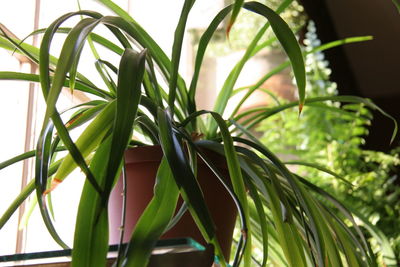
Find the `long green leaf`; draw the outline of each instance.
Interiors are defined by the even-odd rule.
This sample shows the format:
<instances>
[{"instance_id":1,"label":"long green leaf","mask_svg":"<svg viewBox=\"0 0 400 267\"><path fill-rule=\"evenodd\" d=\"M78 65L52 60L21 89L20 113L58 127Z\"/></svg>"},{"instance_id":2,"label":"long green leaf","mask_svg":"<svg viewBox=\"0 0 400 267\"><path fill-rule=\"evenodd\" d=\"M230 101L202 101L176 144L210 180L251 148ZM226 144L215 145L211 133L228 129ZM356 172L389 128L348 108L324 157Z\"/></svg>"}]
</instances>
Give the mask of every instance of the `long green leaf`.
<instances>
[{"instance_id":1,"label":"long green leaf","mask_svg":"<svg viewBox=\"0 0 400 267\"><path fill-rule=\"evenodd\" d=\"M156 243L168 225L174 214L179 194L179 190L174 180L173 175L166 159L164 158L161 162L159 169L157 173L156 182L154 189L154 196L139 219L135 227L125 255L126 259L123 263L123 266L130 267L138 267L147 266L153 248Z\"/></svg>"},{"instance_id":2,"label":"long green leaf","mask_svg":"<svg viewBox=\"0 0 400 267\"><path fill-rule=\"evenodd\" d=\"M270 180L274 190L278 196L280 201L282 205L282 211L281 216L283 221L291 222L293 220L289 202L288 197L285 196L284 190L276 174L268 164L254 152L250 150L243 147L237 146L236 150L244 155L253 161L253 163L261 168ZM250 176L260 192L267 196L263 179L265 177L261 174L259 174L259 171L255 170L253 166L249 164L243 164L243 159L239 158L241 161L241 168L245 170L249 176Z\"/></svg>"},{"instance_id":3,"label":"long green leaf","mask_svg":"<svg viewBox=\"0 0 400 267\"><path fill-rule=\"evenodd\" d=\"M95 62L95 65L96 69L104 83L107 87L111 94L115 95L116 91L116 87L115 83L112 78L108 71L105 67L106 64L103 61L99 60Z\"/></svg>"},{"instance_id":4,"label":"long green leaf","mask_svg":"<svg viewBox=\"0 0 400 267\"><path fill-rule=\"evenodd\" d=\"M230 31L237 18L242 7L244 3L244 0L235 0L235 2L234 2L231 16L226 30L227 36L229 36Z\"/></svg>"},{"instance_id":5,"label":"long green leaf","mask_svg":"<svg viewBox=\"0 0 400 267\"><path fill-rule=\"evenodd\" d=\"M155 59L161 69L162 73L167 74L171 67L171 63L167 56L164 52L145 30L124 10L120 7L110 0L96 0L104 5L118 15L120 17L110 17L104 21L106 24L108 19L113 25L118 27L129 33L129 35L137 41L144 47L148 49L150 54L155 57Z\"/></svg>"},{"instance_id":6,"label":"long green leaf","mask_svg":"<svg viewBox=\"0 0 400 267\"><path fill-rule=\"evenodd\" d=\"M342 204L334 197L327 192L313 184L309 182L305 179L299 176L297 176L301 182L307 186L308 188L317 193L326 199L332 205L343 214L345 218L352 223L355 230L357 234L363 245L359 248L364 257L369 254L366 261L372 262L371 259L373 254L370 250L367 242L365 237L360 228L356 222L352 214L359 216L358 212L350 207L346 207ZM364 223L365 223L364 219L360 216Z\"/></svg>"},{"instance_id":7,"label":"long green leaf","mask_svg":"<svg viewBox=\"0 0 400 267\"><path fill-rule=\"evenodd\" d=\"M248 46L245 53L242 58L235 66L230 73L226 79L217 97L213 110L214 111L221 114L225 111L228 101L232 94L233 88L243 68L246 63L254 54L257 49L257 44L260 40L270 25L269 21L258 31L256 35ZM217 129L216 123L212 120L210 120L207 129L205 133L208 138L215 137ZM293 0L284 0L281 4L276 11L278 14L284 10Z\"/></svg>"},{"instance_id":8,"label":"long green leaf","mask_svg":"<svg viewBox=\"0 0 400 267\"><path fill-rule=\"evenodd\" d=\"M148 54L147 59L147 64L150 71L148 72L149 76L149 80L151 81L154 92L153 91L154 99L155 103L162 108L164 108L163 100L161 91L163 91L163 90L160 86L157 80L157 77L153 62L152 56Z\"/></svg>"},{"instance_id":9,"label":"long green leaf","mask_svg":"<svg viewBox=\"0 0 400 267\"><path fill-rule=\"evenodd\" d=\"M321 206L316 200L312 198L312 195L306 193L303 187L299 186L297 182L291 178L289 181L293 189L296 189L295 193L299 194L301 207L304 208L308 217L313 219L316 228L312 231L315 235L317 232L319 236L323 238L319 240L324 244L325 249L318 252L319 256L319 262L327 261L328 264L332 264L332 266L341 266L342 259L340 257L338 253L342 248L334 240L332 231L335 232L340 230L338 229L332 229L331 227L330 219L325 216L320 216L325 212ZM281 163L278 162L276 158L267 151L266 150L262 153L266 156L284 173L286 172ZM234 139L245 144L252 146L261 152L266 148L257 147L256 143L252 143L244 139ZM362 257L358 256L361 261L365 261L365 256ZM362 253L365 249L357 245ZM358 241L356 240L351 240L355 245ZM355 225L354 220L350 217L349 218ZM346 210L340 209L342 211L346 214ZM285 175L286 179L291 177ZM319 190L317 187L313 186L314 188ZM304 180L302 182L309 183ZM309 227L313 227L311 223ZM293 185L292 182L296 182ZM362 233L361 238L362 240Z\"/></svg>"},{"instance_id":10,"label":"long green leaf","mask_svg":"<svg viewBox=\"0 0 400 267\"><path fill-rule=\"evenodd\" d=\"M88 108L85 108L81 109L77 112L67 121L66 126L69 130L75 129L76 128L86 123L92 119L104 109L107 104L103 102L99 104L96 104L96 106Z\"/></svg>"},{"instance_id":11,"label":"long green leaf","mask_svg":"<svg viewBox=\"0 0 400 267\"><path fill-rule=\"evenodd\" d=\"M80 136L75 142L76 146L82 154L85 159L100 143L111 128L114 119L114 115L116 108L116 102L112 101L104 108L88 126L83 132ZM72 154L68 154L64 159L60 167L55 175L55 179L62 181L78 166L73 157Z\"/></svg>"},{"instance_id":12,"label":"long green leaf","mask_svg":"<svg viewBox=\"0 0 400 267\"><path fill-rule=\"evenodd\" d=\"M356 217L362 221L361 225L363 225L374 238L378 241L380 248L380 252L382 255L384 263L389 267L394 267L399 265L400 264L397 260L394 249L391 245L388 239L382 231L381 229L369 222L369 220L363 216L360 212L351 207L349 207L349 209Z\"/></svg>"},{"instance_id":13,"label":"long green leaf","mask_svg":"<svg viewBox=\"0 0 400 267\"><path fill-rule=\"evenodd\" d=\"M332 101L352 103L362 103L371 109L379 111L381 114L393 121L394 127L390 143L392 143L398 132L398 124L395 118L390 115L383 110L369 99L356 96L341 95L341 96L334 95L332 96L319 97L309 98L306 100L305 105L309 103L314 103L328 101ZM250 125L246 128L252 128L260 122L265 119L284 110L298 105L299 101L295 101L290 103L271 108L266 108L256 109L246 112L242 113L235 118L235 122L246 116L252 113L256 112L259 114L252 116L251 121L243 122Z\"/></svg>"},{"instance_id":14,"label":"long green leaf","mask_svg":"<svg viewBox=\"0 0 400 267\"><path fill-rule=\"evenodd\" d=\"M41 80L40 79L39 75L35 74L16 72L1 71L0 74L0 79L3 80L16 80L21 81L38 82ZM96 87L94 87L85 83L80 80L76 81L75 88L76 90L80 90L80 91L89 93L96 96L107 99L111 99L112 97L109 93L103 90ZM64 83L64 87L68 87L69 83L69 79L65 79L67 80Z\"/></svg>"},{"instance_id":15,"label":"long green leaf","mask_svg":"<svg viewBox=\"0 0 400 267\"><path fill-rule=\"evenodd\" d=\"M299 111L301 112L305 99L305 90L306 82L305 67L302 53L299 45L296 38L284 20L276 13L271 9L257 2L249 2L244 5L244 8L261 15L268 19L275 34L288 56L291 62L292 66L298 89L299 101Z\"/></svg>"},{"instance_id":16,"label":"long green leaf","mask_svg":"<svg viewBox=\"0 0 400 267\"><path fill-rule=\"evenodd\" d=\"M181 145L181 140L173 130L172 122L171 119L166 111L160 109L158 113L158 119L160 134L160 142L165 156L174 175L174 178L181 192L182 197L188 205L189 210L205 240L212 243L217 244L217 241L215 235L215 227L206 205L199 185L190 167L188 160L185 155L185 153ZM222 256L222 252L217 256Z\"/></svg>"},{"instance_id":17,"label":"long green leaf","mask_svg":"<svg viewBox=\"0 0 400 267\"><path fill-rule=\"evenodd\" d=\"M116 176L121 165L123 158L124 152L127 148L133 129L133 123L134 123L140 100L141 92L141 84L143 79L146 50L144 50L139 54L131 49L126 49L121 59L119 67L117 91L116 109L114 125L112 131L112 139L111 150L109 156L106 176L105 191L105 199L107 199L110 192ZM106 201L102 204L106 205Z\"/></svg>"},{"instance_id":18,"label":"long green leaf","mask_svg":"<svg viewBox=\"0 0 400 267\"><path fill-rule=\"evenodd\" d=\"M209 160L203 151L198 148L201 147L209 149L207 150L213 151L218 153L222 156L225 156L224 147L222 144L210 141L201 140L196 142L197 143L192 142L191 138L187 138L186 140L195 150L197 154L210 169L219 180L228 192L232 198L237 208L240 220L241 228L241 237L235 255L234 267L236 261L238 265L239 264L238 260L242 258L243 251L245 247L246 243L246 237L244 237L248 231L247 222L245 218L245 212L243 206L240 201L233 189L232 191L231 185L226 182L223 176L216 167L213 161Z\"/></svg>"},{"instance_id":19,"label":"long green leaf","mask_svg":"<svg viewBox=\"0 0 400 267\"><path fill-rule=\"evenodd\" d=\"M242 152L252 160L247 161L253 163L253 165L249 164L248 164L246 160L241 160L241 167L245 170L247 174L257 186L257 189L264 195L265 199L269 200L269 207L273 213L274 221L277 233L277 237L287 259L291 266L305 266L305 258L303 250L303 246L300 240L301 239L296 227L294 227L292 216L286 215L290 211L291 207L288 203L287 199L282 197L282 187L277 186L275 174L273 174L269 169L264 167L265 163L259 163L260 159L255 153L243 148L239 149L239 147L236 149ZM266 173L261 175L260 171L254 166L256 164L262 167ZM264 178L265 174L272 182L266 182ZM259 214L260 212L261 206L257 209ZM288 232L292 233L289 235L285 234ZM291 215L294 212L290 212Z\"/></svg>"},{"instance_id":20,"label":"long green leaf","mask_svg":"<svg viewBox=\"0 0 400 267\"><path fill-rule=\"evenodd\" d=\"M259 141L247 134L252 140L252 141L247 140L242 138L235 137L234 140L249 146L255 149L261 153L272 162L281 173L281 174L286 180L292 189L295 197L302 210L308 215L309 220L309 225L316 241L318 253L317 252L318 260L318 264L322 266L324 261L325 255L325 244L323 236L324 231L321 229L320 220L317 215L318 213L314 205L315 205L301 186L291 173L275 155L269 151L266 147L259 143Z\"/></svg>"},{"instance_id":21,"label":"long green leaf","mask_svg":"<svg viewBox=\"0 0 400 267\"><path fill-rule=\"evenodd\" d=\"M96 0L101 3L117 14L121 18L115 17L111 18L107 21L112 21L112 24L122 29L135 39L139 44L148 49L150 54L160 69L161 72L168 81L170 77L172 72L172 64L170 60L165 53L145 30L124 10L117 5L111 0ZM177 99L182 110L187 110L187 101L186 96L187 92L186 87L184 81L182 77L178 76L177 81L178 90L180 93Z\"/></svg>"},{"instance_id":22,"label":"long green leaf","mask_svg":"<svg viewBox=\"0 0 400 267\"><path fill-rule=\"evenodd\" d=\"M261 265L262 266L266 266L266 265L268 258L268 232L266 216L265 214L263 205L259 195L256 189L256 188L252 182L245 183L254 202L255 208L256 208L260 227L260 229L261 227L262 237L263 259Z\"/></svg>"},{"instance_id":23,"label":"long green leaf","mask_svg":"<svg viewBox=\"0 0 400 267\"><path fill-rule=\"evenodd\" d=\"M190 114L196 111L195 97L196 93L198 78L199 80L200 71L204 57L206 49L212 37L218 26L224 19L229 13L232 8L230 5L219 12L212 21L200 39L196 56L194 68L193 75L189 89L189 114Z\"/></svg>"},{"instance_id":24,"label":"long green leaf","mask_svg":"<svg viewBox=\"0 0 400 267\"><path fill-rule=\"evenodd\" d=\"M0 46L6 49L26 56L35 63L39 63L39 49L31 45L24 43L20 43L19 40L14 40L10 43L11 38L6 39L0 35ZM106 93L102 96L98 94L99 93L105 93L100 89L99 89L88 79L83 75L81 73L77 73L77 77L80 79L80 83L91 89L91 90L98 91L96 95L100 96L107 99ZM49 55L51 65L49 67L50 72L54 72L54 66L58 63L58 59L53 56ZM106 44L101 43L104 45Z\"/></svg>"},{"instance_id":25,"label":"long green leaf","mask_svg":"<svg viewBox=\"0 0 400 267\"><path fill-rule=\"evenodd\" d=\"M270 197L271 205L271 210L273 214L275 226L278 233L278 239L283 250L285 254L287 260L290 266L306 266L304 256L301 248L298 244L296 238L298 235L296 230L292 224L288 224L281 220L280 211L281 207L276 192L272 189L270 185L266 184L267 189Z\"/></svg>"},{"instance_id":26,"label":"long green leaf","mask_svg":"<svg viewBox=\"0 0 400 267\"><path fill-rule=\"evenodd\" d=\"M52 157L51 147L52 137L54 126L52 122L49 122L42 130L41 134L40 134L36 149L35 166L35 182L36 194L40 210L41 215L48 231L52 237L59 245L65 249L69 248L63 241L58 234L53 224L51 219L46 205L45 196L46 186L47 188L48 170Z\"/></svg>"},{"instance_id":27,"label":"long green leaf","mask_svg":"<svg viewBox=\"0 0 400 267\"><path fill-rule=\"evenodd\" d=\"M283 70L290 66L290 62L286 61L272 70L257 81L257 83L249 87L244 97L241 98L239 102L234 109L231 116L235 116L238 112L243 103L247 100L250 95L269 79ZM322 51L343 45L358 42L362 42L367 41L373 38L370 36L362 36L360 37L352 37L334 41L321 45L305 53L306 55L314 53L320 51ZM266 40L265 44L269 43L274 40L271 39L267 41ZM264 44L263 44L255 50L262 48Z\"/></svg>"},{"instance_id":28,"label":"long green leaf","mask_svg":"<svg viewBox=\"0 0 400 267\"><path fill-rule=\"evenodd\" d=\"M70 32L64 44L60 54L60 58L57 64L53 80L50 88L49 69L47 64L41 64L40 72L42 89L46 100L47 108L45 117L45 121L51 117L55 109L55 104L66 79L66 76L74 62L76 57L79 57L86 38L91 30L100 22L100 20L87 18L88 19L81 20ZM50 42L46 47L46 43L42 42L41 53L41 59L47 55L48 56ZM42 60L48 61L47 57Z\"/></svg>"},{"instance_id":29,"label":"long green leaf","mask_svg":"<svg viewBox=\"0 0 400 267\"><path fill-rule=\"evenodd\" d=\"M123 49L111 41L102 36L95 33L90 33L89 37L92 41L97 43L119 55L122 55L124 49ZM70 16L81 15L88 15L92 17L99 18L101 17L101 15L97 13L93 13L92 11L82 11L82 10L77 13L68 13L72 15ZM20 41L21 46L23 42L29 37L37 34L44 33L45 33L48 28L42 28L44 29L40 29L36 30ZM67 34L71 31L71 28L67 27L60 27L56 29L56 33L60 33ZM66 18L63 16L65 20L69 18L69 17Z\"/></svg>"},{"instance_id":30,"label":"long green leaf","mask_svg":"<svg viewBox=\"0 0 400 267\"><path fill-rule=\"evenodd\" d=\"M76 220L76 226L74 236L74 244L72 254L72 259L71 266L78 267L105 266L106 262L106 257L108 249L108 220L107 209L101 205L103 198L87 179L84 185L80 200ZM108 137L106 141L101 144L97 150L90 165L91 170L98 184L103 188L106 178L107 159L111 148L111 137Z\"/></svg>"},{"instance_id":31,"label":"long green leaf","mask_svg":"<svg viewBox=\"0 0 400 267\"><path fill-rule=\"evenodd\" d=\"M19 194L13 201L0 218L0 229L1 229L19 207L29 196L35 189L35 180L33 179L25 186ZM59 166L61 162L61 160L56 161L58 162L53 163L50 167L48 171L49 176L53 175L55 173Z\"/></svg>"},{"instance_id":32,"label":"long green leaf","mask_svg":"<svg viewBox=\"0 0 400 267\"><path fill-rule=\"evenodd\" d=\"M353 186L353 184L352 184L343 177L340 175L330 170L325 167L315 163L306 162L298 161L286 161L288 162L284 162L284 164L289 165L301 165L310 167L321 171L329 174L345 183L345 184L349 186Z\"/></svg>"},{"instance_id":33,"label":"long green leaf","mask_svg":"<svg viewBox=\"0 0 400 267\"><path fill-rule=\"evenodd\" d=\"M186 24L188 17L190 11L196 0L185 0L179 19L179 21L175 31L174 40L172 51L171 66L172 70L171 73L171 77L169 83L169 95L168 104L171 111L174 115L175 103L176 89L178 77L178 73L181 53L183 39L185 31ZM182 96L185 101L184 103L187 103L187 92L184 92L185 95Z\"/></svg>"},{"instance_id":34,"label":"long green leaf","mask_svg":"<svg viewBox=\"0 0 400 267\"><path fill-rule=\"evenodd\" d=\"M37 151L33 150L21 154L7 160L0 163L0 170L7 167L12 165L23 160L34 157L36 152ZM59 147L55 150L58 151L63 151L66 149L63 147Z\"/></svg>"},{"instance_id":35,"label":"long green leaf","mask_svg":"<svg viewBox=\"0 0 400 267\"><path fill-rule=\"evenodd\" d=\"M197 116L208 113L211 114L221 131L221 135L224 143L224 154L227 160L228 168L230 176L234 191L238 198L243 208L244 215L244 219L248 218L248 207L247 200L246 191L237 156L237 154L233 145L233 141L226 124L221 115L215 112L203 111L199 111L192 114L181 124L184 125L192 120ZM251 259L251 234L247 231L250 229L243 229L248 233L244 235L245 249L245 265L249 264ZM248 228L249 223L244 221ZM246 247L246 242L248 244Z\"/></svg>"},{"instance_id":36,"label":"long green leaf","mask_svg":"<svg viewBox=\"0 0 400 267\"><path fill-rule=\"evenodd\" d=\"M171 69L171 62L168 58L164 52L158 45L136 22L132 20L126 21L121 17L117 17L107 16L102 19L102 23L108 26L119 28L141 45L142 47L146 48L156 63L165 79L169 81ZM181 110L185 111L187 108L187 104L186 93L186 88L182 78L179 75L177 83L179 91L182 94L177 95L177 103Z\"/></svg>"},{"instance_id":37,"label":"long green leaf","mask_svg":"<svg viewBox=\"0 0 400 267\"><path fill-rule=\"evenodd\" d=\"M49 91L49 74L48 69L40 69L41 82L42 86L42 90L46 100L46 110L41 135L44 136L45 128L51 119L57 129L60 138L73 156L73 158L85 174L88 179L99 192L100 189L91 173L81 153L71 138L56 108L56 104L67 75L74 63L76 59L80 55L83 46L88 35L100 21L98 19L88 18L80 21L69 33L65 41L60 54L60 59L57 64L53 80ZM51 32L47 42L42 42L41 51L41 56L45 57L44 60L44 65L48 65L48 58L46 58L49 54L49 47L51 40Z\"/></svg>"},{"instance_id":38,"label":"long green leaf","mask_svg":"<svg viewBox=\"0 0 400 267\"><path fill-rule=\"evenodd\" d=\"M41 83L42 91L46 100L47 100L51 85L50 80L50 66L49 68L50 60L50 56L49 52L51 43L55 33L62 23L69 18L75 15L82 15L86 13L82 12L72 12L66 14L62 16L56 20L48 27L47 27L41 43L40 50L40 60L39 71L41 78ZM71 56L64 62L60 64L61 66L65 65L66 67L65 73L67 73L75 58L75 57L72 51L75 49L80 50L79 46L70 48L70 50L64 45L63 49L64 51L64 57L61 52L60 58L64 58L66 54ZM93 22L98 23L96 20L85 20L80 22L80 26L75 27L74 34L71 29L68 35L72 41L77 33L79 36L79 31L82 26L84 27L88 24L92 24ZM101 16L99 13L91 12L88 15L99 18ZM59 75L59 79L63 82L65 78L63 75ZM52 97L54 98L56 91Z\"/></svg>"},{"instance_id":39,"label":"long green leaf","mask_svg":"<svg viewBox=\"0 0 400 267\"><path fill-rule=\"evenodd\" d=\"M241 174L240 166L238 160L233 144L233 141L226 124L221 115L217 113L213 112L211 114L216 121L221 131L221 133L224 144L225 155L227 159L228 168L234 190L243 206L245 218L248 218L248 205L247 200L246 191L243 178ZM251 238L250 229L246 229L249 230L246 237L247 246L245 247L244 262L245 266L250 265L251 255ZM249 228L249 224L247 223L247 224Z\"/></svg>"}]
</instances>

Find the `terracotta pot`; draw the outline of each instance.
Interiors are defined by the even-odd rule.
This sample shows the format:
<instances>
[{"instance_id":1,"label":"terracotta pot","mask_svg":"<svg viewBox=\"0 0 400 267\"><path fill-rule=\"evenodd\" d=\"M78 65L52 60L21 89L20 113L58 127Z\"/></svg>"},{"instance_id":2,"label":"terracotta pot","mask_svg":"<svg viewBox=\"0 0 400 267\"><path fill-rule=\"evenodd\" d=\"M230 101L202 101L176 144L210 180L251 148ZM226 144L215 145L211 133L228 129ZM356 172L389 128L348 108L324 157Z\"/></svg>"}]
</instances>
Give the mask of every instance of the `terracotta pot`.
<instances>
[{"instance_id":1,"label":"terracotta pot","mask_svg":"<svg viewBox=\"0 0 400 267\"><path fill-rule=\"evenodd\" d=\"M125 156L127 175L127 202L125 226L124 242L127 242L137 221L152 197L156 173L162 157L162 151L160 146L136 147L125 152ZM235 205L233 201L225 189L205 163L200 160L198 162L198 180L203 192L205 200L216 226L216 234L226 258L229 258L234 226L237 213ZM119 242L120 230L120 224L122 208L122 179L120 179L116 185L111 195L109 204L110 232L110 244L115 244ZM161 239L183 237L190 237L202 244L206 245L188 210L176 225L162 236ZM213 161L227 181L230 181L225 159L221 156L211 151L206 151L207 157L213 160ZM179 200L177 210L181 205L183 200Z\"/></svg>"}]
</instances>

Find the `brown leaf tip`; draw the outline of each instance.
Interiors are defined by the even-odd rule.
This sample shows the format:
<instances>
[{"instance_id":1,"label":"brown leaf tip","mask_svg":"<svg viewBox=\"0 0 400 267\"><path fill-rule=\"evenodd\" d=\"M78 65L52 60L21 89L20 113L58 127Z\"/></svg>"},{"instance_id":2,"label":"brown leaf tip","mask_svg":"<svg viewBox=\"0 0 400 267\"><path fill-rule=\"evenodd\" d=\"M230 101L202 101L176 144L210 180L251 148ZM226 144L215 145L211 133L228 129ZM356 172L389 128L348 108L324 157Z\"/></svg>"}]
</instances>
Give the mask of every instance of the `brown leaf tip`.
<instances>
[{"instance_id":1,"label":"brown leaf tip","mask_svg":"<svg viewBox=\"0 0 400 267\"><path fill-rule=\"evenodd\" d=\"M227 27L226 32L227 39L229 40L230 32L232 28L233 24L233 22L230 22Z\"/></svg>"},{"instance_id":2,"label":"brown leaf tip","mask_svg":"<svg viewBox=\"0 0 400 267\"><path fill-rule=\"evenodd\" d=\"M51 182L50 188L46 190L43 194L44 195L46 195L55 189L55 188L63 181L57 178L54 178Z\"/></svg>"},{"instance_id":3,"label":"brown leaf tip","mask_svg":"<svg viewBox=\"0 0 400 267\"><path fill-rule=\"evenodd\" d=\"M304 104L303 103L299 103L299 116L300 116L303 109Z\"/></svg>"}]
</instances>

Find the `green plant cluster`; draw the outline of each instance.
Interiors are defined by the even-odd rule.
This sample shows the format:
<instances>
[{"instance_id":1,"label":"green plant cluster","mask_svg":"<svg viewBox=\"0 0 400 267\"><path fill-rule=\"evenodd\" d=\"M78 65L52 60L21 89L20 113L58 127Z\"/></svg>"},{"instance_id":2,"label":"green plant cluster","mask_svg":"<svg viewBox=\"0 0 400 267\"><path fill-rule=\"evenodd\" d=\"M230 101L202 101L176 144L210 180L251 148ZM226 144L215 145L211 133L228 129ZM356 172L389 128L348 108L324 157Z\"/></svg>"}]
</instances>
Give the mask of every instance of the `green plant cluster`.
<instances>
[{"instance_id":1,"label":"green plant cluster","mask_svg":"<svg viewBox=\"0 0 400 267\"><path fill-rule=\"evenodd\" d=\"M46 102L46 111L35 151L27 152L0 163L0 169L31 157L35 157L35 179L28 183L0 218L0 230L28 196L35 193L43 221L54 240L63 248L69 247L59 235L49 209L48 194L76 168L80 168L86 178L79 204L76 220L72 256L72 267L105 266L108 247L108 199L115 183L120 177L125 151L131 147L159 145L162 149L163 156L157 172L153 197L138 221L127 245L121 247L116 266L131 267L146 266L157 241L176 218L175 211L180 195L207 243L213 244L222 266L251 266L254 243L262 248L260 266L266 266L268 261L279 262L279 266L326 266L341 267L374 266L374 256L351 212L323 189L301 177L301 173L290 170L285 158L273 153L250 132L260 121L278 116L285 116L284 110L297 106L296 116L307 106L343 115L340 122L355 129L353 123L366 121L370 115L357 109L355 103L362 103L396 121L368 99L351 96L306 97L306 73L303 55L349 43L368 40L369 37L348 38L319 46L303 53L292 30L279 15L291 4L291 0L284 0L275 11L259 2L234 1L217 14L199 40L192 79L187 83L178 73L187 20L195 0L182 1L181 14L177 20L171 56L167 55L147 32L126 12L110 0L98 0L113 12L115 16L105 16L95 11L82 10L62 15L47 27L31 34L44 34L39 48L10 36L3 30L0 34L0 47L24 55L37 64L39 74L2 71L0 75L1 80L18 80L39 83ZM247 45L245 54L232 68L222 87L215 90L219 91L213 110L199 110L196 106L196 95L205 53L213 35L226 18L231 17L225 31L229 32L242 7L259 15L266 21ZM200 188L197 179L197 157L202 158L231 197L237 208L241 231L234 257L225 259L216 234L216 229L201 192L215 188ZM234 88L246 62L260 51L269 48L275 41L279 41L289 60L266 74L250 87L230 115L224 117L231 98L239 89ZM299 100L270 107L255 108L238 113L244 101L267 80L289 66L293 69ZM97 99L72 107L76 111L70 118L58 111L57 102L64 87L86 93ZM204 149L212 150L226 158L230 179L230 184L223 179L214 162L205 155ZM90 47L96 60L90 67L81 69L83 61L90 60L82 52L86 44ZM60 54L56 56L51 54L56 36L65 37ZM102 35L96 31L99 25L105 26L113 37ZM75 17L82 17L71 29L62 26ZM276 35L266 41L261 41L270 27ZM302 130L312 138L320 131L312 128ZM87 78L91 70L97 71L101 79L97 80ZM70 133L79 127L82 131L78 138L72 139ZM119 59L118 66L111 63L110 53ZM59 150L67 150L68 154L58 160ZM333 101L351 103L340 108ZM293 129L291 135L301 134ZM278 133L282 129L270 128ZM202 136L201 141L192 136ZM325 169L314 164L314 168Z\"/></svg>"},{"instance_id":2,"label":"green plant cluster","mask_svg":"<svg viewBox=\"0 0 400 267\"><path fill-rule=\"evenodd\" d=\"M317 164L328 168L353 185L351 185L326 172L322 172L314 168L300 165L296 166L297 170L311 181L334 195L353 210L357 210L359 215L378 228L387 238L393 251L383 251L381 246L383 241L371 235L370 241L374 246L375 252L381 257L380 262L393 263L389 258L400 254L400 216L400 189L399 184L400 180L397 175L400 164L399 149L395 149L389 153L367 150L363 148L372 116L370 110L363 104L352 104L342 105L337 102L330 102L323 106L306 107L300 118L292 111L288 110L261 123L258 130L264 133L261 141L274 152L279 154L288 161L294 163L299 160ZM331 72L322 52L307 54L306 62L307 80L307 96L316 97L338 94L335 83L329 80ZM304 43L306 52L320 45L313 22L310 22ZM333 108L342 107L341 112L332 112ZM357 113L357 118L352 117L348 112Z\"/></svg>"}]
</instances>

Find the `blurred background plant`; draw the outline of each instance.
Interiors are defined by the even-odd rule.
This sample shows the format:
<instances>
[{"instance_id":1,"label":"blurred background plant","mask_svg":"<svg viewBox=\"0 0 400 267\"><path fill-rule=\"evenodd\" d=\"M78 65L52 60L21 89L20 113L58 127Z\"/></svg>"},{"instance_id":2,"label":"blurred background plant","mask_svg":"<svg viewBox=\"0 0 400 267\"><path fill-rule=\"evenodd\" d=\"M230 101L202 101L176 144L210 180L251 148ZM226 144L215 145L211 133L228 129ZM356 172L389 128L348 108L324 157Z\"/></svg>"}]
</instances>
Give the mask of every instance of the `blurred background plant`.
<instances>
[{"instance_id":1,"label":"blurred background plant","mask_svg":"<svg viewBox=\"0 0 400 267\"><path fill-rule=\"evenodd\" d=\"M384 266L399 266L400 244L400 179L398 175L400 160L399 156L400 148L396 148L388 153L363 149L364 139L368 134L368 127L372 119L372 113L362 104L350 104L342 105L344 110L336 109L341 103L332 102L325 104L321 104L305 107L300 119L294 109L285 111L261 123L257 130L262 134L261 141L274 152L287 159L287 163L295 168L312 182L320 186L343 202L353 211L358 211L358 215L370 237L369 241L377 257L377 261ZM329 80L331 72L322 52L307 54L306 60L307 82L307 97L317 97L338 94L335 83ZM320 45L314 23L310 20L304 42L306 52ZM302 164L309 163L327 167L352 184L351 186L330 174ZM359 113L356 119L345 112L351 111ZM275 100L283 103L288 101L277 96ZM302 162L297 162L300 157Z\"/></svg>"}]
</instances>

